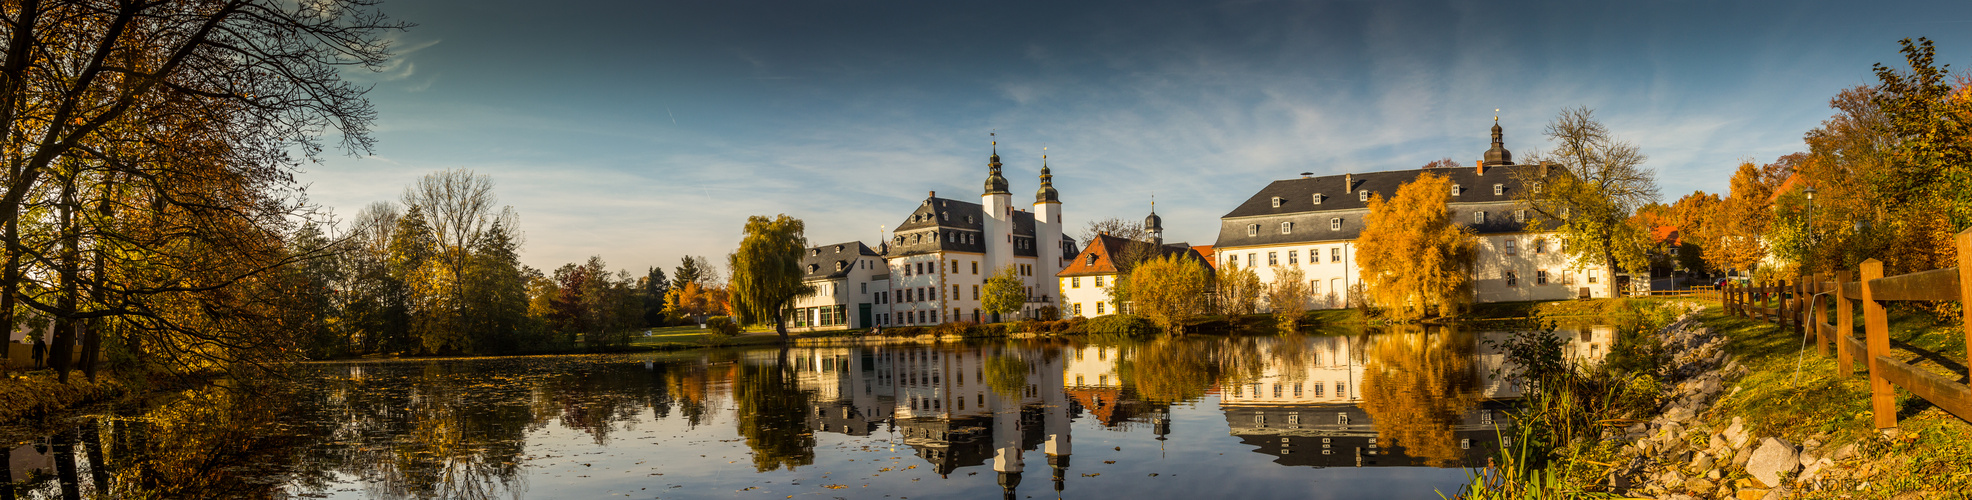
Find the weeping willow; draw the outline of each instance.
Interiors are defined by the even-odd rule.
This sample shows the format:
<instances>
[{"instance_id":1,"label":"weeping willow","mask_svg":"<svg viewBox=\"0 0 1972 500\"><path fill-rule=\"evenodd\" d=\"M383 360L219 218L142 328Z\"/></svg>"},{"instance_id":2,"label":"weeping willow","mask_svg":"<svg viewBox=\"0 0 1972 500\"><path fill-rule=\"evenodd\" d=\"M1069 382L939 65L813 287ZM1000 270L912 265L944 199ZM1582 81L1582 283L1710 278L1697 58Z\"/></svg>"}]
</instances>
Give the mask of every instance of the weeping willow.
<instances>
[{"instance_id":1,"label":"weeping willow","mask_svg":"<svg viewBox=\"0 0 1972 500\"><path fill-rule=\"evenodd\" d=\"M1415 321L1431 315L1452 316L1470 299L1471 271L1475 243L1470 229L1453 222L1448 205L1450 182L1446 177L1426 173L1398 188L1392 199L1371 196L1363 232L1357 243L1359 261L1370 298L1387 318L1398 321Z\"/></svg>"},{"instance_id":2,"label":"weeping willow","mask_svg":"<svg viewBox=\"0 0 1972 500\"><path fill-rule=\"evenodd\" d=\"M743 239L737 251L729 256L729 266L732 271L729 302L742 324L763 324L771 321L784 343L787 338L785 311L794 299L813 292L813 287L802 282L803 273L800 267L801 253L806 246L804 221L782 214L771 219L765 216L750 216L745 226Z\"/></svg>"}]
</instances>

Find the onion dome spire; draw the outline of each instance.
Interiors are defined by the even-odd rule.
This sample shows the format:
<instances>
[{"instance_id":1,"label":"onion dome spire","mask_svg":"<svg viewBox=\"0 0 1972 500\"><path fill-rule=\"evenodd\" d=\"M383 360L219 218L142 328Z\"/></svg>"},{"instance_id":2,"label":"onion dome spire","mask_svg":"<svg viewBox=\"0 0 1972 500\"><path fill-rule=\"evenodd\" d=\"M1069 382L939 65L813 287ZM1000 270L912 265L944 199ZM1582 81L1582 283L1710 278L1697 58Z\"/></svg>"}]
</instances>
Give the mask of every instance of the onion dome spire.
<instances>
[{"instance_id":1,"label":"onion dome spire","mask_svg":"<svg viewBox=\"0 0 1972 500\"><path fill-rule=\"evenodd\" d=\"M1040 187L1036 195L1036 203L1059 203L1058 191L1052 185L1052 174L1047 161L1046 148L1044 147L1043 159L1044 163L1043 167L1040 171Z\"/></svg>"},{"instance_id":2,"label":"onion dome spire","mask_svg":"<svg viewBox=\"0 0 1972 500\"><path fill-rule=\"evenodd\" d=\"M1162 231L1161 218L1155 212L1155 203L1153 198L1151 205L1151 211L1144 221L1144 230L1149 231Z\"/></svg>"},{"instance_id":3,"label":"onion dome spire","mask_svg":"<svg viewBox=\"0 0 1972 500\"><path fill-rule=\"evenodd\" d=\"M1495 122L1491 129L1491 148L1485 153L1484 166L1495 166L1514 165L1511 154L1503 145L1503 130L1498 123L1497 108L1496 111Z\"/></svg>"},{"instance_id":4,"label":"onion dome spire","mask_svg":"<svg viewBox=\"0 0 1972 500\"><path fill-rule=\"evenodd\" d=\"M1002 176L1001 171L1002 164L997 153L997 141L993 140L993 152L989 158L989 176L985 183L985 194L1011 194L1008 190L1008 181Z\"/></svg>"}]
</instances>

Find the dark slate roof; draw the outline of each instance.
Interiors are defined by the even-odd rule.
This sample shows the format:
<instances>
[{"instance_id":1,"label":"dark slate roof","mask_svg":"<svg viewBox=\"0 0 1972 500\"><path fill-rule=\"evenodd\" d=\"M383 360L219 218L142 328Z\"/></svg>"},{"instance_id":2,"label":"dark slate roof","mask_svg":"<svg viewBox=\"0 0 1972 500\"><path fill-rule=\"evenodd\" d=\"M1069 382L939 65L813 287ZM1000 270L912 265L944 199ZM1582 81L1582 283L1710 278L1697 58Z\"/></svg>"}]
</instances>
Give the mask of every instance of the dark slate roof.
<instances>
[{"instance_id":1,"label":"dark slate roof","mask_svg":"<svg viewBox=\"0 0 1972 500\"><path fill-rule=\"evenodd\" d=\"M984 252L985 244L978 234L983 232L983 208L980 204L931 196L919 205L893 232L894 236L887 249L890 256L898 256L941 251ZM1014 249L1017 256L1037 256L1033 243L1036 231L1034 215L1031 211L1015 210L1013 218L1012 234L1017 239L1023 239L1028 243ZM972 241L947 241L947 231L975 233ZM1063 239L1072 243L1073 239L1064 235Z\"/></svg>"},{"instance_id":2,"label":"dark slate roof","mask_svg":"<svg viewBox=\"0 0 1972 500\"><path fill-rule=\"evenodd\" d=\"M847 276L858 256L881 257L877 252L858 241L816 246L805 249L800 263L804 280L839 278ZM838 271L838 263L842 264Z\"/></svg>"},{"instance_id":3,"label":"dark slate roof","mask_svg":"<svg viewBox=\"0 0 1972 500\"><path fill-rule=\"evenodd\" d=\"M1215 246L1221 247L1355 239L1359 235L1367 206L1356 193L1366 189L1373 195L1388 197L1400 186L1427 172L1447 177L1462 189L1460 195L1448 199L1456 221L1482 234L1525 231L1525 224L1513 222L1516 199L1521 193L1521 175L1538 176L1538 165L1487 166L1483 177L1475 167L1420 169L1373 172L1274 181L1224 216ZM1476 211L1488 211L1487 224L1475 225ZM1294 222L1291 234L1280 234L1280 222ZM1261 224L1257 236L1247 236L1250 224ZM1341 229L1331 230L1330 219L1340 218ZM1494 184L1502 184L1504 189L1496 196L1493 190ZM1271 206L1275 196L1283 199L1280 207ZM1317 193L1324 197L1318 206L1313 199ZM1344 189L1344 183L1353 181L1353 189ZM1552 167L1551 175L1559 175L1559 169Z\"/></svg>"}]
</instances>

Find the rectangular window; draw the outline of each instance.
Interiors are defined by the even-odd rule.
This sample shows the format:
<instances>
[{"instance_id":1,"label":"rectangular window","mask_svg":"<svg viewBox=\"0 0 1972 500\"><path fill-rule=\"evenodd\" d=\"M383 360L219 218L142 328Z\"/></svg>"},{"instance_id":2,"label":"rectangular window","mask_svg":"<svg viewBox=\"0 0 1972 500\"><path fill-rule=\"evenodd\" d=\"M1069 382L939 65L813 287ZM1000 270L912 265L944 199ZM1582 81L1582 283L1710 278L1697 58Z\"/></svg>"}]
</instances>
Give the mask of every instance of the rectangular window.
<instances>
[{"instance_id":1,"label":"rectangular window","mask_svg":"<svg viewBox=\"0 0 1972 500\"><path fill-rule=\"evenodd\" d=\"M1482 211L1476 211L1475 214L1475 224L1486 224L1486 212Z\"/></svg>"},{"instance_id":2,"label":"rectangular window","mask_svg":"<svg viewBox=\"0 0 1972 500\"><path fill-rule=\"evenodd\" d=\"M1287 261L1289 265L1297 265L1298 263L1297 255L1299 250L1291 250L1287 252Z\"/></svg>"},{"instance_id":3,"label":"rectangular window","mask_svg":"<svg viewBox=\"0 0 1972 500\"><path fill-rule=\"evenodd\" d=\"M1257 236L1259 225L1257 224L1250 224L1248 228L1248 236Z\"/></svg>"},{"instance_id":4,"label":"rectangular window","mask_svg":"<svg viewBox=\"0 0 1972 500\"><path fill-rule=\"evenodd\" d=\"M1274 266L1278 265L1278 258L1277 256L1278 252L1273 252L1269 251L1271 252L1267 252L1268 258L1268 262L1270 266Z\"/></svg>"},{"instance_id":5,"label":"rectangular window","mask_svg":"<svg viewBox=\"0 0 1972 500\"><path fill-rule=\"evenodd\" d=\"M1516 255L1516 240L1509 238L1503 241L1505 255L1511 256Z\"/></svg>"},{"instance_id":6,"label":"rectangular window","mask_svg":"<svg viewBox=\"0 0 1972 500\"><path fill-rule=\"evenodd\" d=\"M938 310L931 310L930 313L930 323L938 323Z\"/></svg>"},{"instance_id":7,"label":"rectangular window","mask_svg":"<svg viewBox=\"0 0 1972 500\"><path fill-rule=\"evenodd\" d=\"M1526 211L1523 209L1516 209L1514 212L1514 223L1525 223L1525 215Z\"/></svg>"},{"instance_id":8,"label":"rectangular window","mask_svg":"<svg viewBox=\"0 0 1972 500\"><path fill-rule=\"evenodd\" d=\"M960 285L952 285L953 289L952 294L951 292L951 297L956 298L960 297L960 289L961 291ZM953 316L957 316L956 314Z\"/></svg>"},{"instance_id":9,"label":"rectangular window","mask_svg":"<svg viewBox=\"0 0 1972 500\"><path fill-rule=\"evenodd\" d=\"M1294 397L1298 398L1302 397L1303 393L1303 384L1300 382L1295 382L1292 387L1293 395Z\"/></svg>"},{"instance_id":10,"label":"rectangular window","mask_svg":"<svg viewBox=\"0 0 1972 500\"><path fill-rule=\"evenodd\" d=\"M971 273L978 276L979 272L978 262L974 260L971 264Z\"/></svg>"},{"instance_id":11,"label":"rectangular window","mask_svg":"<svg viewBox=\"0 0 1972 500\"><path fill-rule=\"evenodd\" d=\"M1330 252L1330 262L1341 262L1340 251L1340 247L1331 247Z\"/></svg>"},{"instance_id":12,"label":"rectangular window","mask_svg":"<svg viewBox=\"0 0 1972 500\"><path fill-rule=\"evenodd\" d=\"M1536 285L1548 285L1548 275L1547 271L1543 270L1537 270L1537 277Z\"/></svg>"},{"instance_id":13,"label":"rectangular window","mask_svg":"<svg viewBox=\"0 0 1972 500\"><path fill-rule=\"evenodd\" d=\"M973 300L979 300L980 296L979 285L972 285L971 287Z\"/></svg>"},{"instance_id":14,"label":"rectangular window","mask_svg":"<svg viewBox=\"0 0 1972 500\"><path fill-rule=\"evenodd\" d=\"M1506 271L1505 276L1506 286L1511 287L1517 287L1517 276L1515 272L1511 271Z\"/></svg>"},{"instance_id":15,"label":"rectangular window","mask_svg":"<svg viewBox=\"0 0 1972 500\"><path fill-rule=\"evenodd\" d=\"M1079 288L1081 281L1079 277L1070 277L1071 283L1071 288Z\"/></svg>"},{"instance_id":16,"label":"rectangular window","mask_svg":"<svg viewBox=\"0 0 1972 500\"><path fill-rule=\"evenodd\" d=\"M1312 195L1312 203L1317 205L1321 204L1323 196L1318 193Z\"/></svg>"},{"instance_id":17,"label":"rectangular window","mask_svg":"<svg viewBox=\"0 0 1972 500\"><path fill-rule=\"evenodd\" d=\"M1282 385L1278 383L1274 383L1272 386L1272 393L1274 398L1278 398L1282 397L1283 393L1283 389Z\"/></svg>"},{"instance_id":18,"label":"rectangular window","mask_svg":"<svg viewBox=\"0 0 1972 500\"><path fill-rule=\"evenodd\" d=\"M1104 276L1094 276L1094 286L1098 288L1104 287L1105 283Z\"/></svg>"},{"instance_id":19,"label":"rectangular window","mask_svg":"<svg viewBox=\"0 0 1972 500\"><path fill-rule=\"evenodd\" d=\"M1315 397L1323 397L1325 390L1325 384L1317 382L1312 385L1312 395Z\"/></svg>"},{"instance_id":20,"label":"rectangular window","mask_svg":"<svg viewBox=\"0 0 1972 500\"><path fill-rule=\"evenodd\" d=\"M1330 227L1332 231L1336 231L1341 229L1341 218L1330 218Z\"/></svg>"},{"instance_id":21,"label":"rectangular window","mask_svg":"<svg viewBox=\"0 0 1972 500\"><path fill-rule=\"evenodd\" d=\"M1493 187L1493 191L1495 196L1503 195L1504 188L1503 184L1494 184Z\"/></svg>"},{"instance_id":22,"label":"rectangular window","mask_svg":"<svg viewBox=\"0 0 1972 500\"><path fill-rule=\"evenodd\" d=\"M1369 198L1369 191L1365 190L1361 190L1363 191L1359 191L1359 201L1367 202Z\"/></svg>"},{"instance_id":23,"label":"rectangular window","mask_svg":"<svg viewBox=\"0 0 1972 500\"><path fill-rule=\"evenodd\" d=\"M1450 187L1450 196L1460 196L1461 189L1458 184L1452 184Z\"/></svg>"},{"instance_id":24,"label":"rectangular window","mask_svg":"<svg viewBox=\"0 0 1972 500\"><path fill-rule=\"evenodd\" d=\"M864 294L868 293L867 287L868 283L864 282L859 284L859 293Z\"/></svg>"},{"instance_id":25,"label":"rectangular window","mask_svg":"<svg viewBox=\"0 0 1972 500\"><path fill-rule=\"evenodd\" d=\"M1281 234L1291 234L1292 230L1293 224L1292 222L1282 222L1280 230Z\"/></svg>"},{"instance_id":26,"label":"rectangular window","mask_svg":"<svg viewBox=\"0 0 1972 500\"><path fill-rule=\"evenodd\" d=\"M1339 398L1347 398L1346 388L1346 384L1342 382L1335 382L1335 396Z\"/></svg>"},{"instance_id":27,"label":"rectangular window","mask_svg":"<svg viewBox=\"0 0 1972 500\"><path fill-rule=\"evenodd\" d=\"M1078 316L1082 315L1082 303L1074 303L1072 307L1073 313L1074 315Z\"/></svg>"},{"instance_id":28,"label":"rectangular window","mask_svg":"<svg viewBox=\"0 0 1972 500\"><path fill-rule=\"evenodd\" d=\"M1599 270L1593 269L1587 270L1587 283L1592 284L1598 283L1599 274Z\"/></svg>"},{"instance_id":29,"label":"rectangular window","mask_svg":"<svg viewBox=\"0 0 1972 500\"><path fill-rule=\"evenodd\" d=\"M1547 242L1543 239L1537 239L1535 242L1535 254L1545 254L1546 252Z\"/></svg>"},{"instance_id":30,"label":"rectangular window","mask_svg":"<svg viewBox=\"0 0 1972 500\"><path fill-rule=\"evenodd\" d=\"M1247 267L1251 268L1255 266L1257 262L1257 253L1247 253Z\"/></svg>"},{"instance_id":31,"label":"rectangular window","mask_svg":"<svg viewBox=\"0 0 1972 500\"><path fill-rule=\"evenodd\" d=\"M938 290L935 288L930 288L926 290L928 293L926 300L929 301L937 301L937 296Z\"/></svg>"},{"instance_id":32,"label":"rectangular window","mask_svg":"<svg viewBox=\"0 0 1972 500\"><path fill-rule=\"evenodd\" d=\"M1106 303L1102 302L1097 302L1095 305L1095 311L1097 315L1101 315L1105 314L1105 307Z\"/></svg>"},{"instance_id":33,"label":"rectangular window","mask_svg":"<svg viewBox=\"0 0 1972 500\"><path fill-rule=\"evenodd\" d=\"M957 260L952 260L950 264L950 268L952 273L956 274L958 271L960 262Z\"/></svg>"}]
</instances>

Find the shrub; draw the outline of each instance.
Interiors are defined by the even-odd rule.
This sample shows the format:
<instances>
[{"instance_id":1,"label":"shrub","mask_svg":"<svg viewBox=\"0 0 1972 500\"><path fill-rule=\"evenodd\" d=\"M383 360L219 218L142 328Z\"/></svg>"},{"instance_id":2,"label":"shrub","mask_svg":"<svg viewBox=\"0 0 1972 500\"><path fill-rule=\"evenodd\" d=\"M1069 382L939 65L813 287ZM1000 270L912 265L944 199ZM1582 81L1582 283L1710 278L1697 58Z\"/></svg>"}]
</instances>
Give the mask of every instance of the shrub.
<instances>
[{"instance_id":1,"label":"shrub","mask_svg":"<svg viewBox=\"0 0 1972 500\"><path fill-rule=\"evenodd\" d=\"M1087 333L1100 334L1144 335L1154 333L1157 328L1148 320L1139 316L1123 314L1101 316L1087 321L1085 327Z\"/></svg>"},{"instance_id":2,"label":"shrub","mask_svg":"<svg viewBox=\"0 0 1972 500\"><path fill-rule=\"evenodd\" d=\"M734 336L742 332L740 325L729 317L725 316L715 316L707 319L706 324L707 328L720 335L727 336Z\"/></svg>"},{"instance_id":3,"label":"shrub","mask_svg":"<svg viewBox=\"0 0 1972 500\"><path fill-rule=\"evenodd\" d=\"M1087 324L1088 320L1085 317L1077 316L1061 321L1064 326L1060 333L1069 334L1083 334L1088 333Z\"/></svg>"}]
</instances>

